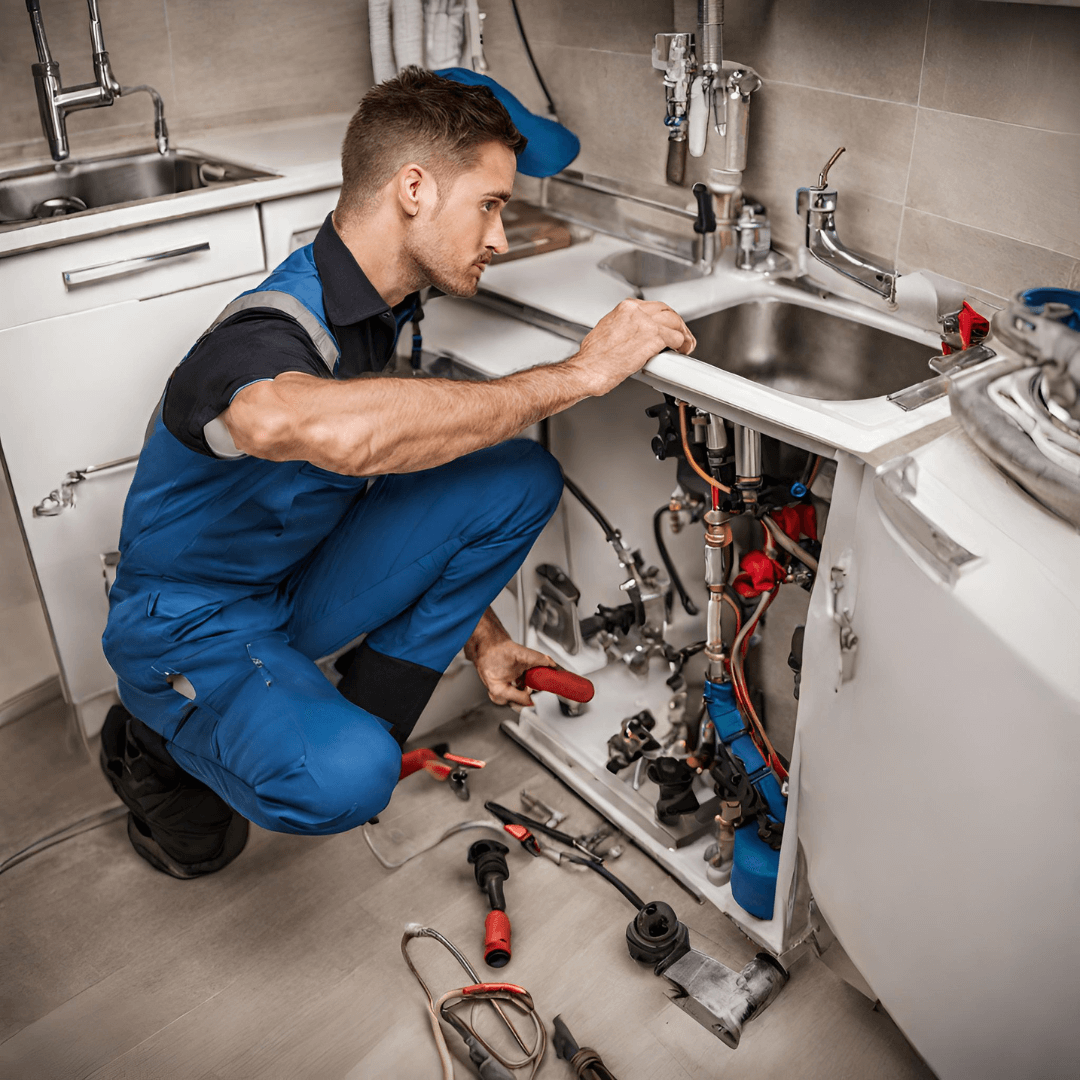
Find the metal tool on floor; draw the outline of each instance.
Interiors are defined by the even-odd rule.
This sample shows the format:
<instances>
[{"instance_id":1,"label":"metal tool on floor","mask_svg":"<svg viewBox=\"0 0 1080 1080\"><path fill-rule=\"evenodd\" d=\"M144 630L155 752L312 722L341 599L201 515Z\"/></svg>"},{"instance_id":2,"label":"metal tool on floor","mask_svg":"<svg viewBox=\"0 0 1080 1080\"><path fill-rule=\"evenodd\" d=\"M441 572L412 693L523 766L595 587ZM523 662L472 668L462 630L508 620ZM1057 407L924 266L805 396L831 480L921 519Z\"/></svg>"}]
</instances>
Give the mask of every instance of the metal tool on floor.
<instances>
[{"instance_id":1,"label":"metal tool on floor","mask_svg":"<svg viewBox=\"0 0 1080 1080\"><path fill-rule=\"evenodd\" d=\"M525 810L540 817L548 828L557 828L567 817L566 813L554 808L524 788L520 793L520 798Z\"/></svg>"},{"instance_id":2,"label":"metal tool on floor","mask_svg":"<svg viewBox=\"0 0 1080 1080\"><path fill-rule=\"evenodd\" d=\"M555 1031L553 1045L558 1057L567 1061L574 1070L579 1080L618 1080L607 1067L598 1053L590 1047L580 1047L559 1014L554 1019L553 1024Z\"/></svg>"},{"instance_id":3,"label":"metal tool on floor","mask_svg":"<svg viewBox=\"0 0 1080 1080\"><path fill-rule=\"evenodd\" d=\"M403 754L399 781L422 769L439 781L447 781L450 788L458 798L467 801L470 795L467 783L470 771L484 768L487 762L450 753L446 744L440 744L433 748L418 748Z\"/></svg>"},{"instance_id":4,"label":"metal tool on floor","mask_svg":"<svg viewBox=\"0 0 1080 1080\"><path fill-rule=\"evenodd\" d=\"M653 964L655 973L668 979L674 987L671 1000L731 1048L738 1048L744 1025L772 1002L788 980L789 974L773 956L761 952L738 972L690 946L688 930L667 903L655 901L643 906L627 929L627 943L631 956L639 962Z\"/></svg>"},{"instance_id":5,"label":"metal tool on floor","mask_svg":"<svg viewBox=\"0 0 1080 1080\"><path fill-rule=\"evenodd\" d=\"M503 884L510 876L505 856L510 852L507 846L495 840L478 840L469 847L468 862L473 865L476 881L481 890L485 892L491 909L485 921L484 958L489 967L499 968L506 966L511 958L511 925L507 915Z\"/></svg>"},{"instance_id":6,"label":"metal tool on floor","mask_svg":"<svg viewBox=\"0 0 1080 1080\"><path fill-rule=\"evenodd\" d=\"M546 825L527 816L489 800L484 804L485 808L504 824L515 824L522 825L532 831L548 837L568 846L576 848L594 861L601 861L599 857L588 848L581 837L575 837Z\"/></svg>"}]
</instances>

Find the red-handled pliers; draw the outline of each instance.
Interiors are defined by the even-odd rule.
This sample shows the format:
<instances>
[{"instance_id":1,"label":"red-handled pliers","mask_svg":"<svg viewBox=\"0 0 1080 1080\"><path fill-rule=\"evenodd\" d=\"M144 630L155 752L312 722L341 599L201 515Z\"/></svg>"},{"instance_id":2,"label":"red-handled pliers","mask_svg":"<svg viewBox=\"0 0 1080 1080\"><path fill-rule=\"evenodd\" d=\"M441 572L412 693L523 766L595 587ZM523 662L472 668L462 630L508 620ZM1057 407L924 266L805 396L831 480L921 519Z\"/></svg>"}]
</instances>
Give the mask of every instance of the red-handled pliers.
<instances>
[{"instance_id":1,"label":"red-handled pliers","mask_svg":"<svg viewBox=\"0 0 1080 1080\"><path fill-rule=\"evenodd\" d=\"M440 755L435 750L428 748L419 748L402 754L399 781L415 772L423 769L438 780L445 780L451 775L454 765L475 769L485 768L486 762L445 752Z\"/></svg>"}]
</instances>

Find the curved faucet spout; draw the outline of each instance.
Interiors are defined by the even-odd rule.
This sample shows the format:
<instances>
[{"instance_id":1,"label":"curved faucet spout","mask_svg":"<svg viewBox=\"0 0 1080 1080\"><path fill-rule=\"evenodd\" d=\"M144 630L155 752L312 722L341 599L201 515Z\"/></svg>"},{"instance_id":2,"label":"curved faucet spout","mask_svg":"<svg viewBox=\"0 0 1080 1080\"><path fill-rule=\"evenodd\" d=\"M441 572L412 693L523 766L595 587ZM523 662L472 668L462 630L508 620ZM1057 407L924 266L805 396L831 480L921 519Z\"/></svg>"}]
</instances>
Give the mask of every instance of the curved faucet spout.
<instances>
[{"instance_id":1,"label":"curved faucet spout","mask_svg":"<svg viewBox=\"0 0 1080 1080\"><path fill-rule=\"evenodd\" d=\"M120 97L139 92L144 92L151 96L154 103L155 117L154 121L155 139L159 154L166 154L169 148L167 127L164 114L164 103L160 94L152 87L148 85L140 85L132 87L123 87L119 92Z\"/></svg>"}]
</instances>

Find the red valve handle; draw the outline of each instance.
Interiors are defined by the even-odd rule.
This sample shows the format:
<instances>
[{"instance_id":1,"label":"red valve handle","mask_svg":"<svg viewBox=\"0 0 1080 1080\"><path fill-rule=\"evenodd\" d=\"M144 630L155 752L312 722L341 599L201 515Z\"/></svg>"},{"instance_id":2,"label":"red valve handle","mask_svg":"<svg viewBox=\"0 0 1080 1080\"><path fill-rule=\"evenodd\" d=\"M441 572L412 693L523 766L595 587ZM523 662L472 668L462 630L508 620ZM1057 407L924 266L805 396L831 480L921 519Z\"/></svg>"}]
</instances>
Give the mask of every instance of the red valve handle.
<instances>
[{"instance_id":1,"label":"red valve handle","mask_svg":"<svg viewBox=\"0 0 1080 1080\"><path fill-rule=\"evenodd\" d=\"M526 686L533 690L548 691L564 698L583 703L590 702L594 695L594 686L588 679L564 670L540 666L528 669L524 676Z\"/></svg>"}]
</instances>

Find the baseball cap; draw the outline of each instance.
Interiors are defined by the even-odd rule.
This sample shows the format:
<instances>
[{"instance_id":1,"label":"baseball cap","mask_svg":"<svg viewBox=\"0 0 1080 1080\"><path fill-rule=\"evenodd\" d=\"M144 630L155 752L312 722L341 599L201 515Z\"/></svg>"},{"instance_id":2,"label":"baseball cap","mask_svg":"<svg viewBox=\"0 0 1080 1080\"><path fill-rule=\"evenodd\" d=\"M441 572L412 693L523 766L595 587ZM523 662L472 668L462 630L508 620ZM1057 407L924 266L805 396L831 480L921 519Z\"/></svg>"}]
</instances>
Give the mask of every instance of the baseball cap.
<instances>
[{"instance_id":1,"label":"baseball cap","mask_svg":"<svg viewBox=\"0 0 1080 1080\"><path fill-rule=\"evenodd\" d=\"M512 94L497 82L487 76L469 69L455 67L437 70L435 74L460 84L485 86L492 91L507 110L515 126L528 141L528 145L517 159L517 170L523 174L536 177L550 176L567 167L580 153L580 141L574 133L559 123L532 113Z\"/></svg>"}]
</instances>

